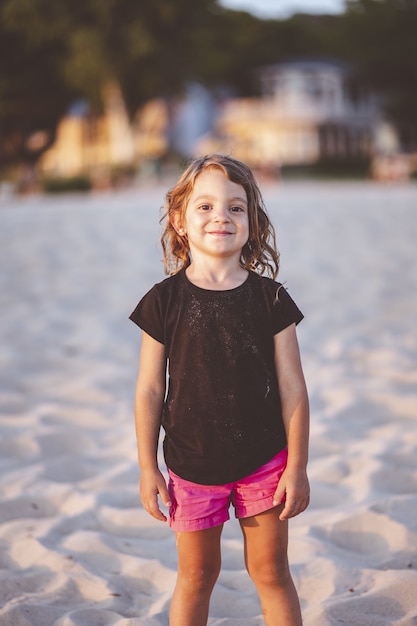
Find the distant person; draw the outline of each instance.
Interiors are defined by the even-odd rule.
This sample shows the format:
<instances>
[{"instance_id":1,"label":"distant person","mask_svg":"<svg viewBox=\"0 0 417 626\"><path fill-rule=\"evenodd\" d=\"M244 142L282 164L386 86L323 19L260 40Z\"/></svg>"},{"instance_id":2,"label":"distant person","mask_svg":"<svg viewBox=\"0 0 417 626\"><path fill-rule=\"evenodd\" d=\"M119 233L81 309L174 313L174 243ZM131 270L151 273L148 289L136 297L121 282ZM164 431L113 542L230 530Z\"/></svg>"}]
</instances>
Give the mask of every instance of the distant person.
<instances>
[{"instance_id":1,"label":"distant person","mask_svg":"<svg viewBox=\"0 0 417 626\"><path fill-rule=\"evenodd\" d=\"M158 505L158 495L169 510L169 524L177 534L178 566L177 580L170 611L170 626L202 626L207 624L210 597L221 567L220 539L224 522L229 519L229 507L232 503L243 533L246 566L260 596L265 623L270 626L298 626L302 624L300 605L287 560L288 519L304 511L309 504L309 485L306 472L308 449L309 408L295 328L303 316L283 286L274 280L278 272L279 259L273 226L268 219L260 191L249 167L229 156L213 155L193 161L167 195L165 230L162 237L166 272L172 275L152 288L141 300L129 318L143 330L135 409L140 475L140 493L144 509L159 521L168 520ZM165 431L164 454L169 476L168 486L158 466L157 449L161 425ZM169 376L166 394L166 369Z\"/></svg>"}]
</instances>

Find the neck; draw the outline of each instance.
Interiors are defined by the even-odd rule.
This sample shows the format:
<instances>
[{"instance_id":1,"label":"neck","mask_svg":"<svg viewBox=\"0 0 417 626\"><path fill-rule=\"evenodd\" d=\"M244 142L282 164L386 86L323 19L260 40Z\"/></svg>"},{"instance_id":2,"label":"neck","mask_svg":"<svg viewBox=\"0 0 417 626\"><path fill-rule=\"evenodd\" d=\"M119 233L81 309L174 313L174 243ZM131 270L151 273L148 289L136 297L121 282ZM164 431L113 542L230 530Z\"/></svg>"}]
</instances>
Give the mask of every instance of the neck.
<instances>
[{"instance_id":1,"label":"neck","mask_svg":"<svg viewBox=\"0 0 417 626\"><path fill-rule=\"evenodd\" d=\"M187 277L190 281L198 286L206 289L225 290L232 289L242 284L246 279L248 275L248 271L243 268L239 265L234 264L216 263L208 263L206 260L203 264L193 261L186 270Z\"/></svg>"}]
</instances>

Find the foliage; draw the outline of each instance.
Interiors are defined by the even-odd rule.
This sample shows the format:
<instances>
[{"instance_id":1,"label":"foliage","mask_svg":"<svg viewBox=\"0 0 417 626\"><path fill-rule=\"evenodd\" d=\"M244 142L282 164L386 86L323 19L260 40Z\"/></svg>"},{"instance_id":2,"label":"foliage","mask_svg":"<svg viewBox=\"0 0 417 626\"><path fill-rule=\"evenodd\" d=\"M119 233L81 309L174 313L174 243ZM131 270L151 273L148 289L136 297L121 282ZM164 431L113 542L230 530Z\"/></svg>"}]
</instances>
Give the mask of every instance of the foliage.
<instances>
[{"instance_id":1,"label":"foliage","mask_svg":"<svg viewBox=\"0 0 417 626\"><path fill-rule=\"evenodd\" d=\"M10 0L0 0L0 134L1 140L0 163L9 163L18 155L30 160L31 154L25 148L23 138L30 136L31 132L40 129L52 131L72 95L70 88L61 77L61 65L65 48L65 18L56 11L56 5L43 0L10 2ZM50 142L54 136L50 132Z\"/></svg>"},{"instance_id":2,"label":"foliage","mask_svg":"<svg viewBox=\"0 0 417 626\"><path fill-rule=\"evenodd\" d=\"M401 128L405 142L415 149L417 142L417 0L347 0L345 13L339 16L296 15L286 20L263 20L243 11L234 11L223 8L214 0L153 0L149 2L134 0L85 0L81 3L67 0L0 0L0 167L24 161L34 162L54 139L57 123L75 99L84 98L92 111L101 111L103 87L109 81L117 81L121 88L131 116L148 98L177 95L188 80L197 80L213 89L226 87L241 95L252 95L257 91L256 71L260 66L299 57L337 58L352 62L358 69L358 79L372 86L382 95L388 112ZM31 136L38 131L43 131L44 141L31 141Z\"/></svg>"},{"instance_id":3,"label":"foliage","mask_svg":"<svg viewBox=\"0 0 417 626\"><path fill-rule=\"evenodd\" d=\"M417 149L417 0L349 0L343 22L346 49L359 70L360 79L378 91L384 98L387 112L396 123L402 133L403 145Z\"/></svg>"},{"instance_id":4,"label":"foliage","mask_svg":"<svg viewBox=\"0 0 417 626\"><path fill-rule=\"evenodd\" d=\"M91 190L92 186L91 179L87 176L80 175L72 177L45 177L41 182L42 190L47 193L56 193L79 192L86 192Z\"/></svg>"},{"instance_id":5,"label":"foliage","mask_svg":"<svg viewBox=\"0 0 417 626\"><path fill-rule=\"evenodd\" d=\"M189 61L192 57L191 41L194 28L199 26L213 0L201 0L198 4L189 0L154 0L148 3L131 0L85 0L81 3L67 0L0 0L0 166L24 160L35 161L41 153L54 139L57 122L65 113L72 101L84 97L95 111L102 107L102 88L107 81L116 80L121 84L128 107L132 113L147 99L155 95L170 94L179 88L189 73ZM44 130L49 141L36 149L28 149L28 140L33 132Z\"/></svg>"},{"instance_id":6,"label":"foliage","mask_svg":"<svg viewBox=\"0 0 417 626\"><path fill-rule=\"evenodd\" d=\"M319 180L347 180L366 179L370 177L371 165L369 157L338 157L336 158L323 158L311 165L291 165L283 166L281 172L282 179L304 179L309 178Z\"/></svg>"}]
</instances>

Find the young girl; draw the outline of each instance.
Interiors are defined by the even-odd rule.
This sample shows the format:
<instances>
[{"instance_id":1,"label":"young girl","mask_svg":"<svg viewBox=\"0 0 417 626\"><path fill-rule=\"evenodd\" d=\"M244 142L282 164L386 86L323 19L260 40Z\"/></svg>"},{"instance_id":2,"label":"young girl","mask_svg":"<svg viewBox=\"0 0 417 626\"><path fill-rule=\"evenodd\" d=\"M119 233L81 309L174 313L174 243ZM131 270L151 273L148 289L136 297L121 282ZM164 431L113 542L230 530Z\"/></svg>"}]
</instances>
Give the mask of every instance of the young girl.
<instances>
[{"instance_id":1,"label":"young girl","mask_svg":"<svg viewBox=\"0 0 417 626\"><path fill-rule=\"evenodd\" d=\"M172 275L154 287L143 297L130 317L143 331L135 407L140 476L140 493L144 508L158 520L167 521L158 504L158 495L169 510L169 523L177 535L178 575L170 612L170 626L206 626L211 594L221 566L220 541L223 524L229 517L229 508L232 503L243 533L245 565L258 591L267 626L298 626L302 624L300 606L287 561L288 519L302 512L309 503L309 487L306 471L308 448L308 399L301 365L295 327L303 316L282 285L275 281L279 260L274 233L253 174L245 164L228 156L212 155L193 161L167 196L165 231L162 237L166 272ZM165 430L164 453L169 475L168 487L156 461L160 426ZM261 276L266 270L271 277Z\"/></svg>"}]
</instances>

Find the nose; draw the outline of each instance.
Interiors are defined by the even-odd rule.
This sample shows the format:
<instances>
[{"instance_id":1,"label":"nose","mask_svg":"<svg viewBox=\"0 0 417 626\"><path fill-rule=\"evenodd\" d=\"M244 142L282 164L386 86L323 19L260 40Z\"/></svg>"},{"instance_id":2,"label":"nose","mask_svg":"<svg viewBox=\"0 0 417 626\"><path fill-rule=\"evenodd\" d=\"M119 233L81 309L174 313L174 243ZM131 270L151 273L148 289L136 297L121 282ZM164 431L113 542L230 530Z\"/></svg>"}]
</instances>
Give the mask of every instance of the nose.
<instances>
[{"instance_id":1,"label":"nose","mask_svg":"<svg viewBox=\"0 0 417 626\"><path fill-rule=\"evenodd\" d=\"M228 207L228 205L221 203L216 206L214 212L214 218L216 222L226 222L230 221L230 217Z\"/></svg>"}]
</instances>

